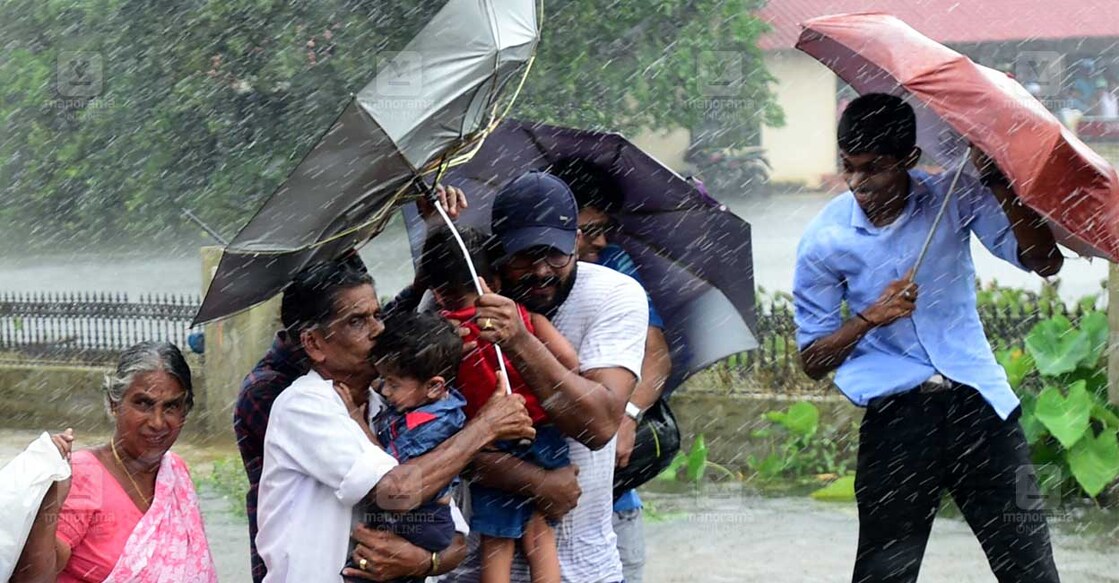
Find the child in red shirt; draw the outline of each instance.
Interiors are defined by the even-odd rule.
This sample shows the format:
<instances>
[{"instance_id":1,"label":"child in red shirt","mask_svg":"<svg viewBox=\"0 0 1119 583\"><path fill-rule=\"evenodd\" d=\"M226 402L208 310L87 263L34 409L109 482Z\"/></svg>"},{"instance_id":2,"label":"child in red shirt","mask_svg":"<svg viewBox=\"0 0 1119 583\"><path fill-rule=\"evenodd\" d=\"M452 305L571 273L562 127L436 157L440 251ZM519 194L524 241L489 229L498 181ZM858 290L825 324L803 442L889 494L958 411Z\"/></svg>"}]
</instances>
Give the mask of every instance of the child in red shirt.
<instances>
[{"instance_id":1,"label":"child in red shirt","mask_svg":"<svg viewBox=\"0 0 1119 583\"><path fill-rule=\"evenodd\" d=\"M527 497L471 484L471 528L482 535L482 583L509 582L516 543L519 539L534 581L561 581L553 528ZM420 283L431 289L444 317L460 322L469 332L464 341L477 343L477 348L464 355L457 376L457 387L467 402L465 410L468 419L474 416L493 392L498 368L496 349L493 344L480 340L474 304L479 297L460 248L449 230L441 229L433 232L425 242L418 269ZM507 357L505 363L512 392L522 395L536 430L536 438L530 446L519 446L506 442L498 446L521 458L548 470L569 465L566 437L552 424L536 396L525 383ZM564 366L577 371L578 362L575 350L547 319L518 305L519 312L527 330L542 341ZM486 235L474 229L465 229L460 232L478 274L491 289L497 289L491 261L494 254Z\"/></svg>"}]
</instances>

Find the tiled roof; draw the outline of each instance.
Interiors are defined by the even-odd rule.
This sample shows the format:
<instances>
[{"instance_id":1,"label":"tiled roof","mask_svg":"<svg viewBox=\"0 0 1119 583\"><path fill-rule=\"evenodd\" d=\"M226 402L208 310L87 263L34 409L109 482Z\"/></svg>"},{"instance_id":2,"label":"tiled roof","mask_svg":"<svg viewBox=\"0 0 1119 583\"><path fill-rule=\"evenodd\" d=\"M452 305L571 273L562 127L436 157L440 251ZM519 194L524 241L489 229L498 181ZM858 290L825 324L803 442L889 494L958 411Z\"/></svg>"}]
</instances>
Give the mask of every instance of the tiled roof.
<instances>
[{"instance_id":1,"label":"tiled roof","mask_svg":"<svg viewBox=\"0 0 1119 583\"><path fill-rule=\"evenodd\" d=\"M811 18L833 14L860 12L885 12L898 17L924 34L939 42L953 44L1044 39L1056 40L1071 38L1104 37L1119 37L1119 1L1115 0L769 0L768 5L759 11L759 16L773 27L760 41L762 50L791 49L800 33L800 23Z\"/></svg>"}]
</instances>

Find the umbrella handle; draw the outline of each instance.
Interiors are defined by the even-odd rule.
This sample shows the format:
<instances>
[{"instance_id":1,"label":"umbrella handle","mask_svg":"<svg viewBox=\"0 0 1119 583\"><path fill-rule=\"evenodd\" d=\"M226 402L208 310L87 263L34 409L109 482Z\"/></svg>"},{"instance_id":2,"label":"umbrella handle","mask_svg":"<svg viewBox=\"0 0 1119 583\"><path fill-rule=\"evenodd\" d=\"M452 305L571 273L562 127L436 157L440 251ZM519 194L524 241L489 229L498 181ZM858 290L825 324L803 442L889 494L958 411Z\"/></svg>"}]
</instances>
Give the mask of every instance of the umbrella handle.
<instances>
[{"instance_id":1,"label":"umbrella handle","mask_svg":"<svg viewBox=\"0 0 1119 583\"><path fill-rule=\"evenodd\" d=\"M480 295L484 293L479 282L479 277L468 250L460 234L440 202L437 199L433 201L434 206L444 222L447 226L462 252L472 278L477 293ZM506 380L506 394L511 394L511 387L509 383L509 375L505 363L501 347L495 343L494 346L496 354L498 366L503 376ZM433 192L429 191L426 194L433 197Z\"/></svg>"},{"instance_id":2,"label":"umbrella handle","mask_svg":"<svg viewBox=\"0 0 1119 583\"><path fill-rule=\"evenodd\" d=\"M959 179L965 166L969 162L972 146L969 146L966 150L962 162L956 170L955 174L939 210L930 229L916 261L911 271L909 282L915 281L916 275L926 256L935 233L946 212L949 203L957 185Z\"/></svg>"}]
</instances>

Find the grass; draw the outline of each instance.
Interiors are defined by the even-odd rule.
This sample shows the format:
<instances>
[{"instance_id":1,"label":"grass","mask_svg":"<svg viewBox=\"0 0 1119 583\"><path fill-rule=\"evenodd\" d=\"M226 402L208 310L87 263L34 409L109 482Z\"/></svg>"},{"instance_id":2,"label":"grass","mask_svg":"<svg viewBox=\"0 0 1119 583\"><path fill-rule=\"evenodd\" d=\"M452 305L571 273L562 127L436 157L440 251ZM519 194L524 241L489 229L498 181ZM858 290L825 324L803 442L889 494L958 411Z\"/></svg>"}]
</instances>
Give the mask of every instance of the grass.
<instances>
[{"instance_id":1,"label":"grass","mask_svg":"<svg viewBox=\"0 0 1119 583\"><path fill-rule=\"evenodd\" d=\"M221 497L227 504L229 512L243 520L247 520L245 497L248 490L248 481L242 461L238 456L232 455L213 460L208 474L204 474L195 477L195 485L197 490L211 492Z\"/></svg>"}]
</instances>

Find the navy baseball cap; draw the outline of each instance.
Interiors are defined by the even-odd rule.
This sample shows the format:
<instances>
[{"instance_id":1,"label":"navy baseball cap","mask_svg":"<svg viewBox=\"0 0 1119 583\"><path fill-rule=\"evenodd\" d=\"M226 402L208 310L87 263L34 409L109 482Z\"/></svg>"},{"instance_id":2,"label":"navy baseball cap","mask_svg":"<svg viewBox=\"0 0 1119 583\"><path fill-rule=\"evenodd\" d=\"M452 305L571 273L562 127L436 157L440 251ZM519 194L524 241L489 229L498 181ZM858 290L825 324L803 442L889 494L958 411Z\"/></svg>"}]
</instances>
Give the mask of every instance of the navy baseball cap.
<instances>
[{"instance_id":1,"label":"navy baseball cap","mask_svg":"<svg viewBox=\"0 0 1119 583\"><path fill-rule=\"evenodd\" d=\"M510 181L498 193L493 203L491 224L492 230L502 245L506 257L533 247L548 246L567 254L575 253L578 222L578 211L574 195L564 181L548 173L540 171L530 171Z\"/></svg>"}]
</instances>

